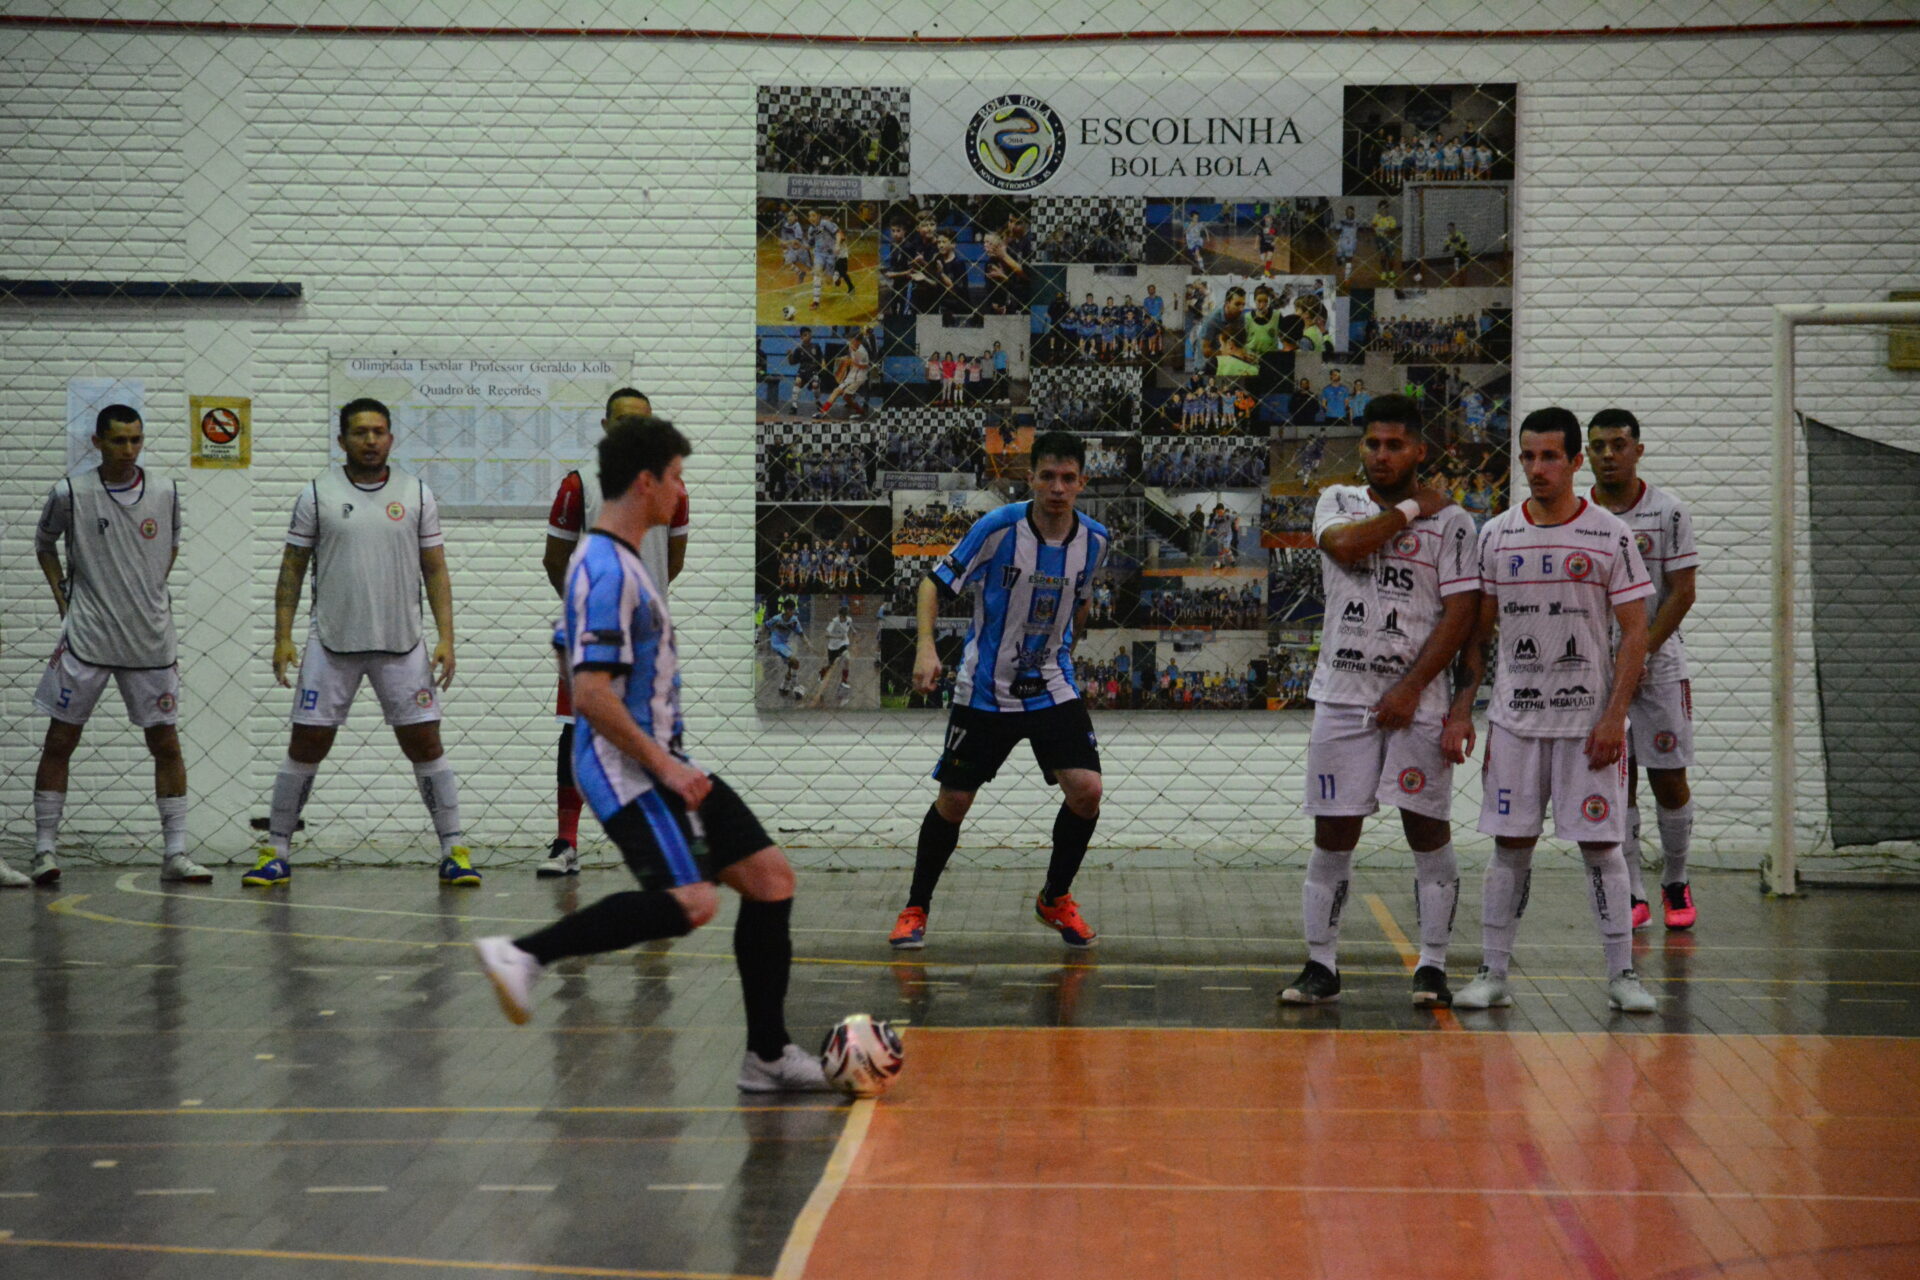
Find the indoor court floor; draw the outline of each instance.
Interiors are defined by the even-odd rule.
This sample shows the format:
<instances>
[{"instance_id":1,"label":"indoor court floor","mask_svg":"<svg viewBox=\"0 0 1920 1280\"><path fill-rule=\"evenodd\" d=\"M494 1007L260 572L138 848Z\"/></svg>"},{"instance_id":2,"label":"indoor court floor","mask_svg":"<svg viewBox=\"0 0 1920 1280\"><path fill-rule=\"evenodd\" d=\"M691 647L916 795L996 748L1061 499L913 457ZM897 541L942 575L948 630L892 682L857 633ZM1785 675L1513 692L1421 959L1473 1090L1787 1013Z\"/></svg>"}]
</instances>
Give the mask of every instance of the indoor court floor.
<instances>
[{"instance_id":1,"label":"indoor court floor","mask_svg":"<svg viewBox=\"0 0 1920 1280\"><path fill-rule=\"evenodd\" d=\"M1662 1004L1651 1017L1608 1013L1589 910L1572 871L1541 869L1520 935L1513 1009L1420 1013L1407 1000L1413 918L1409 874L1361 871L1346 912L1341 1004L1300 1010L1274 998L1301 963L1297 871L1084 871L1076 891L1102 943L1071 955L1030 914L1038 874L954 869L937 897L925 952L891 954L883 939L905 890L906 872L802 872L789 1023L808 1046L843 1014L863 1010L905 1026L904 1075L877 1104L735 1092L742 1033L727 911L704 930L671 944L560 966L541 983L531 1026L508 1025L465 944L475 934L528 930L570 905L630 886L625 871L601 865L568 884L501 867L477 891L440 890L426 864L404 870L299 868L288 892L243 891L231 867L210 887L162 887L153 871L71 866L59 888L0 895L0 1277L140 1277L523 1275L630 1277L1048 1277L1911 1277L1920 1274L1920 938L1907 894L1818 891L1794 901L1764 899L1752 874L1698 874L1696 934L1638 934L1637 965ZM1467 873L1451 969L1458 988L1478 961L1478 871Z\"/></svg>"}]
</instances>

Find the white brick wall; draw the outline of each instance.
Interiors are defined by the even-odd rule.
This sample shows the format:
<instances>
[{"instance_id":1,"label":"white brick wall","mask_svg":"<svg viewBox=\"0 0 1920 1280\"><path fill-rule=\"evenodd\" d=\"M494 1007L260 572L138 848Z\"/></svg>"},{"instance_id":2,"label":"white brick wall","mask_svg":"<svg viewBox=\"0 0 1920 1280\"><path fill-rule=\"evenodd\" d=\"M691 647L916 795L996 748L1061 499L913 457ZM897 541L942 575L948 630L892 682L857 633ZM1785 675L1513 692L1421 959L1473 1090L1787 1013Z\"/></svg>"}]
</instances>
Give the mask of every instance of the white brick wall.
<instances>
[{"instance_id":1,"label":"white brick wall","mask_svg":"<svg viewBox=\"0 0 1920 1280\"><path fill-rule=\"evenodd\" d=\"M1702 725L1697 787L1702 864L1753 865L1766 818L1768 305L1781 301L1874 299L1914 282L1920 39L1890 34L1630 42L1112 44L931 50L725 43L189 36L47 30L16 40L0 62L5 237L0 275L300 279L303 303L252 307L0 307L0 598L4 605L0 814L9 844L24 840L38 725L27 702L56 627L29 548L32 513L60 466L57 432L66 378L86 372L145 376L153 464L182 472L188 392L252 394L257 434L251 473L188 475L190 543L180 568L196 830L210 856L240 853L284 746L286 698L266 666L273 578L292 494L326 460L328 351L633 352L637 379L693 436L694 543L674 600L686 641L693 739L811 864L863 864L872 846L909 843L927 799L937 723L906 716L762 719L751 709L752 369L752 86L760 82L910 83L926 75L1059 70L1134 80L1184 74L1336 76L1360 83L1518 79L1521 103L1519 406L1631 404L1650 428L1649 474L1693 502L1707 562L1690 639ZM539 527L455 520L449 530L462 662L446 728L477 842L528 849L547 839L552 781ZM1305 724L1292 718L1161 714L1103 721L1109 800L1098 843L1140 862L1297 860L1306 831L1294 805ZM421 856L425 819L389 734L363 713L325 768L308 816L315 843L368 857ZM142 858L155 842L137 736L108 714L91 729L74 771L73 828L102 858ZM1885 373L1877 341L1854 335L1808 340L1802 404L1832 421L1917 444L1914 382ZM966 844L1036 857L1053 804L1025 769L1013 769L975 811ZM1309 7L1217 3L1177 18L1184 27L1443 25L1414 6L1376 5L1335 21ZM768 31L847 30L834 6L755 4L647 19ZM436 4L429 22L618 25L599 5ZM1010 21L1004 5L891 6L897 29L995 31ZM1500 26L1623 21L1644 5L1467 9ZM1047 14L1060 30L1174 26L1143 4ZM409 7L310 4L311 21L406 21ZM1831 17L1834 6L1774 4L1758 18ZM1887 5L1852 4L1849 17L1889 16ZM1457 812L1472 825L1472 781Z\"/></svg>"}]
</instances>

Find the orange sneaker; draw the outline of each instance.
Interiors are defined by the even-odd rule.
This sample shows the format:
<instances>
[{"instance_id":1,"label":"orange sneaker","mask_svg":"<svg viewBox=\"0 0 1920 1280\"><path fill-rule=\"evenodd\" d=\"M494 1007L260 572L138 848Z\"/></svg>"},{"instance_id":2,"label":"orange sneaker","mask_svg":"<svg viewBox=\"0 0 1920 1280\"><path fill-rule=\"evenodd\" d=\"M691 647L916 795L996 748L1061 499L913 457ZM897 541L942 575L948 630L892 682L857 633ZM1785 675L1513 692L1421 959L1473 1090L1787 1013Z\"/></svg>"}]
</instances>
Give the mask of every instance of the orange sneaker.
<instances>
[{"instance_id":1,"label":"orange sneaker","mask_svg":"<svg viewBox=\"0 0 1920 1280\"><path fill-rule=\"evenodd\" d=\"M1097 935L1080 914L1079 908L1070 894L1063 894L1050 906L1046 904L1043 896L1036 898L1035 907L1036 915L1040 922L1058 931L1066 945L1075 948L1089 948L1095 944Z\"/></svg>"},{"instance_id":2,"label":"orange sneaker","mask_svg":"<svg viewBox=\"0 0 1920 1280\"><path fill-rule=\"evenodd\" d=\"M924 948L928 913L924 908L909 906L901 911L889 937L890 946L897 950L915 950Z\"/></svg>"},{"instance_id":3,"label":"orange sneaker","mask_svg":"<svg viewBox=\"0 0 1920 1280\"><path fill-rule=\"evenodd\" d=\"M1667 929L1678 931L1692 928L1698 919L1689 884L1682 882L1662 885L1665 925Z\"/></svg>"}]
</instances>

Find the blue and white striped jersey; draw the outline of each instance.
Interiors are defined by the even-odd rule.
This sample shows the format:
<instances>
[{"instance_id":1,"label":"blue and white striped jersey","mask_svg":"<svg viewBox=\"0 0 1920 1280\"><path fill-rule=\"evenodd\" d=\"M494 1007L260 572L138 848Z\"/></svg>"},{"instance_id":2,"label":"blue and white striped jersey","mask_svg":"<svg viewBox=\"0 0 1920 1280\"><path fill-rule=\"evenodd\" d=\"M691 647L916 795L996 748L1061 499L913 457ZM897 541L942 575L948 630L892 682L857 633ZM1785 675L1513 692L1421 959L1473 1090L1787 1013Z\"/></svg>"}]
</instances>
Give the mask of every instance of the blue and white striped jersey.
<instances>
[{"instance_id":1,"label":"blue and white striped jersey","mask_svg":"<svg viewBox=\"0 0 1920 1280\"><path fill-rule=\"evenodd\" d=\"M683 729L679 694L680 682L675 635L664 595L656 589L636 549L614 535L596 528L583 537L567 568L565 610L556 638L570 675L586 669L611 673L614 687L641 730L677 754ZM577 713L573 761L577 787L602 821L654 788L654 781L639 763L594 731L585 715Z\"/></svg>"},{"instance_id":2,"label":"blue and white striped jersey","mask_svg":"<svg viewBox=\"0 0 1920 1280\"><path fill-rule=\"evenodd\" d=\"M1032 521L1031 502L1010 503L978 519L958 545L931 570L932 578L951 594L976 587L973 616L957 671L952 704L987 711L1040 710L1080 698L1070 656L1075 608L1090 600L1095 577L1104 562L1111 539L1104 525L1076 511L1076 524L1064 543L1046 543Z\"/></svg>"}]
</instances>

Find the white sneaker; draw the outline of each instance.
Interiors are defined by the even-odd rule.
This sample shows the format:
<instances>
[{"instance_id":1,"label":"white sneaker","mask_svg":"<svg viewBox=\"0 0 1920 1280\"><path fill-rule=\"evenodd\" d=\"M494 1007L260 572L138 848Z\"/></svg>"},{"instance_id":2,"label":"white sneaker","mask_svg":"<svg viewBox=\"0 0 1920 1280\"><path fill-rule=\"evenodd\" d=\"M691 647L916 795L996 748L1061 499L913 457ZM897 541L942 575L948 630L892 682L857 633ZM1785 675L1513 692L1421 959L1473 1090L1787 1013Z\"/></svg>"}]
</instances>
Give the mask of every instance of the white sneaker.
<instances>
[{"instance_id":1,"label":"white sneaker","mask_svg":"<svg viewBox=\"0 0 1920 1280\"><path fill-rule=\"evenodd\" d=\"M473 945L485 973L491 982L503 1012L513 1024L522 1025L529 1021L532 1011L530 994L532 987L543 971L543 967L533 956L519 948L506 935L477 938Z\"/></svg>"},{"instance_id":2,"label":"white sneaker","mask_svg":"<svg viewBox=\"0 0 1920 1280\"><path fill-rule=\"evenodd\" d=\"M740 1091L756 1093L783 1092L831 1092L834 1088L826 1079L820 1058L790 1043L784 1049L781 1057L773 1062L765 1062L750 1050L745 1054L737 1086Z\"/></svg>"},{"instance_id":3,"label":"white sneaker","mask_svg":"<svg viewBox=\"0 0 1920 1280\"><path fill-rule=\"evenodd\" d=\"M11 867L4 859L0 859L0 888L23 888L30 887L32 883L31 879L25 874Z\"/></svg>"},{"instance_id":4,"label":"white sneaker","mask_svg":"<svg viewBox=\"0 0 1920 1280\"><path fill-rule=\"evenodd\" d=\"M577 850L563 839L556 838L551 845L548 858L536 867L536 878L554 878L579 875L580 861Z\"/></svg>"},{"instance_id":5,"label":"white sneaker","mask_svg":"<svg viewBox=\"0 0 1920 1280\"><path fill-rule=\"evenodd\" d=\"M1507 978L1493 976L1486 967L1482 966L1473 980L1463 989L1454 995L1452 1004L1455 1009L1484 1009L1511 1006L1512 1000Z\"/></svg>"},{"instance_id":6,"label":"white sneaker","mask_svg":"<svg viewBox=\"0 0 1920 1280\"><path fill-rule=\"evenodd\" d=\"M1608 983L1608 1002L1610 1008L1630 1013L1649 1013L1657 1011L1657 1000L1644 986L1634 969L1628 968L1619 972Z\"/></svg>"},{"instance_id":7,"label":"white sneaker","mask_svg":"<svg viewBox=\"0 0 1920 1280\"><path fill-rule=\"evenodd\" d=\"M162 881L203 884L212 883L213 875L210 871L183 854L168 855L163 861L160 877Z\"/></svg>"},{"instance_id":8,"label":"white sneaker","mask_svg":"<svg viewBox=\"0 0 1920 1280\"><path fill-rule=\"evenodd\" d=\"M61 875L61 871L52 852L36 852L31 864L29 874L35 886L48 887L57 883Z\"/></svg>"}]
</instances>

